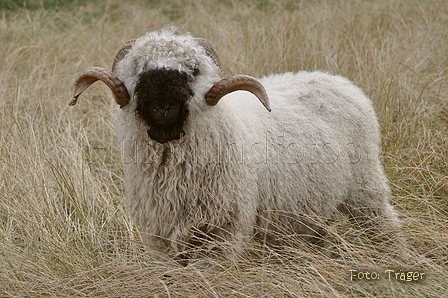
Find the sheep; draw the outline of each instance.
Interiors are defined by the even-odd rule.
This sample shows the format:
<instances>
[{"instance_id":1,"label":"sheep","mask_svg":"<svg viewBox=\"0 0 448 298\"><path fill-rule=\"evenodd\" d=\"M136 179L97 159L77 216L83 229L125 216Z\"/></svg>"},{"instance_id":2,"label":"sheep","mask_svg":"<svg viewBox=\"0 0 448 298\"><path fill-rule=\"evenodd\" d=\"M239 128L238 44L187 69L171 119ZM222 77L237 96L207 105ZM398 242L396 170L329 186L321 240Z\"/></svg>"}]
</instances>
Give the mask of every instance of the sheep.
<instances>
[{"instance_id":1,"label":"sheep","mask_svg":"<svg viewBox=\"0 0 448 298\"><path fill-rule=\"evenodd\" d=\"M167 28L147 33L138 39L127 42L116 55L111 71L98 67L89 67L78 76L71 105L75 105L81 93L97 80L104 82L112 91L116 101L120 106L117 122L118 139L121 145L125 172L124 181L125 196L132 218L139 227L142 237L152 250L172 255L180 255L189 248L217 242L241 252L250 240L257 237L276 244L291 235L301 235L311 241L322 236L324 223L338 212L343 212L362 225L373 226L380 232L393 231L400 226L398 215L390 203L391 190L380 159L381 147L379 125L372 103L359 88L343 77L317 71L276 74L257 79L247 75L235 75L222 79L220 61L214 49L207 40L177 33L177 29Z\"/></svg>"}]
</instances>

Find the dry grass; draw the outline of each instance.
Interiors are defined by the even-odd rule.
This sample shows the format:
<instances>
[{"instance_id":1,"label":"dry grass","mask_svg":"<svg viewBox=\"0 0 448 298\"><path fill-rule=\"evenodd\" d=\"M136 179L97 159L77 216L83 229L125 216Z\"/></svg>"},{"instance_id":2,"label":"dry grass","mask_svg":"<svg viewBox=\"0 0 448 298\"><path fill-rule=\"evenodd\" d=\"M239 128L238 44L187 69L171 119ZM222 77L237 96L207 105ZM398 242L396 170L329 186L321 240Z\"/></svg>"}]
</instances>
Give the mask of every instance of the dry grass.
<instances>
[{"instance_id":1,"label":"dry grass","mask_svg":"<svg viewBox=\"0 0 448 298\"><path fill-rule=\"evenodd\" d=\"M442 297L448 294L448 9L445 0L343 1L292 1L269 0L247 1L111 1L64 4L57 9L43 8L2 11L0 22L0 296L159 297L297 297L312 296L335 297ZM209 39L218 51L226 74L245 73L258 76L274 72L321 69L348 77L364 89L374 102L383 128L384 162L394 193L393 202L404 219L404 232L412 249L406 250L393 240L381 245L372 243L343 218L336 220L329 230L326 248L319 248L292 238L290 248L274 250L253 243L236 264L224 260L211 269L185 268L170 260L157 262L148 255L124 208L120 149L115 139L114 118L117 109L107 88L99 84L86 93L81 105L74 109L68 107L73 80L79 71L90 65L108 66L118 48L127 40L167 25L176 25L183 31ZM384 270L425 272L424 279L416 282L389 281ZM350 280L350 270L380 272L380 280L368 281Z\"/></svg>"}]
</instances>

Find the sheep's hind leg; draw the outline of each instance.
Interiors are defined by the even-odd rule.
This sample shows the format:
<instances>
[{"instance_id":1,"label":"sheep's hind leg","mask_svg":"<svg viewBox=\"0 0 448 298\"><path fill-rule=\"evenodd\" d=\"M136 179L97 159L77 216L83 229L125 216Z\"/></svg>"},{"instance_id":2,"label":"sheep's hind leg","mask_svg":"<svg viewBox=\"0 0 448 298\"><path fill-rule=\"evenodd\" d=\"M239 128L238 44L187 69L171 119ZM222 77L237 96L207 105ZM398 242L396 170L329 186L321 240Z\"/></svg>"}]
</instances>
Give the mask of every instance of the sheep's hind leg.
<instances>
[{"instance_id":1,"label":"sheep's hind leg","mask_svg":"<svg viewBox=\"0 0 448 298\"><path fill-rule=\"evenodd\" d=\"M389 203L390 191L386 182L377 183L380 179L376 180L372 178L369 182L361 184L359 188L355 191L350 193L349 198L345 203L340 206L339 210L346 214L360 227L365 230L370 237L374 240L383 241L404 241L400 234L401 224L398 215L393 206Z\"/></svg>"}]
</instances>

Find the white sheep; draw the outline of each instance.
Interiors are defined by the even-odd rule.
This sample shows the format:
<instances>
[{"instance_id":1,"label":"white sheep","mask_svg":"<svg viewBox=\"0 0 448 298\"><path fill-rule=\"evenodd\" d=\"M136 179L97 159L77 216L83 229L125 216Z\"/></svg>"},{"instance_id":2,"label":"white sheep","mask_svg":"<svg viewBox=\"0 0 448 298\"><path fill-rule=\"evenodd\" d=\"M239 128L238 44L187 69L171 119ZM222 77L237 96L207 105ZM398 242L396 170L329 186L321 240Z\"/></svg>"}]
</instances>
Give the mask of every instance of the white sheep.
<instances>
[{"instance_id":1,"label":"white sheep","mask_svg":"<svg viewBox=\"0 0 448 298\"><path fill-rule=\"evenodd\" d=\"M178 254L192 246L210 242L230 243L233 248L239 249L255 235L271 241L281 240L282 235L300 234L311 238L322 233L321 225L339 211L345 212L362 224L377 225L378 231L392 230L400 226L397 214L389 203L390 191L379 157L381 152L379 125L371 102L360 89L344 78L320 72L302 72L271 75L259 80L241 74L221 80L220 60L208 42L188 35L179 35L172 29L162 29L126 43L116 56L111 72L103 68L92 67L85 70L76 81L72 106L86 88L98 79L109 85L121 107L117 121L119 140L122 147L125 170L124 185L126 198L132 215L148 244L157 251ZM257 103L253 94L264 104Z\"/></svg>"}]
</instances>

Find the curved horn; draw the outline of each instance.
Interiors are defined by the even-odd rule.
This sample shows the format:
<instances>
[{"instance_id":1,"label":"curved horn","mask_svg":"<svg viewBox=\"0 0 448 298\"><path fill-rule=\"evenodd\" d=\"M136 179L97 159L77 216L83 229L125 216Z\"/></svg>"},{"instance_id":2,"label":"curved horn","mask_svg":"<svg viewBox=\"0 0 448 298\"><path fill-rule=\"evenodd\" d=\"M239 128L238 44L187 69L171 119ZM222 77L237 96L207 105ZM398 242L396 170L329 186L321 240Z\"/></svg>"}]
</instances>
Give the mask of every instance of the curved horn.
<instances>
[{"instance_id":1,"label":"curved horn","mask_svg":"<svg viewBox=\"0 0 448 298\"><path fill-rule=\"evenodd\" d=\"M129 103L130 99L129 93L123 83L110 71L104 68L98 67L89 67L80 74L79 75L74 84L74 90L73 97L69 105L74 106L77 102L79 96L91 85L95 82L99 80L106 84L112 91L116 102L122 107Z\"/></svg>"},{"instance_id":2,"label":"curved horn","mask_svg":"<svg viewBox=\"0 0 448 298\"><path fill-rule=\"evenodd\" d=\"M262 84L256 79L250 76L246 75L234 75L221 80L214 84L206 94L205 96L205 100L207 104L213 106L217 104L222 97L230 93L235 91L240 90L248 91L255 95L265 107L269 111L271 111L269 100L267 93Z\"/></svg>"},{"instance_id":3,"label":"curved horn","mask_svg":"<svg viewBox=\"0 0 448 298\"><path fill-rule=\"evenodd\" d=\"M206 52L207 55L212 58L212 59L218 67L220 71L221 72L222 72L221 65L220 61L216 52L212 46L206 39L202 38L195 38L195 40L199 45L203 47Z\"/></svg>"},{"instance_id":4,"label":"curved horn","mask_svg":"<svg viewBox=\"0 0 448 298\"><path fill-rule=\"evenodd\" d=\"M116 68L116 64L124 58L126 54L127 54L134 44L136 40L137 39L133 39L128 41L127 41L117 53L113 61L112 68L112 73L115 73Z\"/></svg>"}]
</instances>

